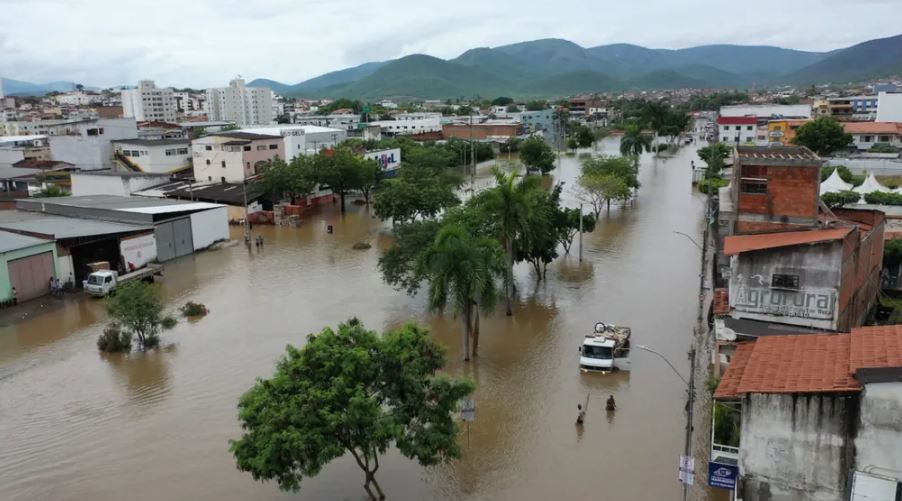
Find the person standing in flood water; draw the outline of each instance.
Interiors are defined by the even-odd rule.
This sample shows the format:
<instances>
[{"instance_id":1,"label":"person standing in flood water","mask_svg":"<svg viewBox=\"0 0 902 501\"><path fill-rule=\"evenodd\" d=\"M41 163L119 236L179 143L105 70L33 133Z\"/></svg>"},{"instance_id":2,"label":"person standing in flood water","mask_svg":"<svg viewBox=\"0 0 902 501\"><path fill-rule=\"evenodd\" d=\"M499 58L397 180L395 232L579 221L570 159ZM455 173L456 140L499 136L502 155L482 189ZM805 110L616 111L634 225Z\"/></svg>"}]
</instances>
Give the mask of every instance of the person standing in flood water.
<instances>
[{"instance_id":1,"label":"person standing in flood water","mask_svg":"<svg viewBox=\"0 0 902 501\"><path fill-rule=\"evenodd\" d=\"M615 411L616 409L616 403L614 398L613 395L610 395L606 403L606 410L609 411Z\"/></svg>"}]
</instances>

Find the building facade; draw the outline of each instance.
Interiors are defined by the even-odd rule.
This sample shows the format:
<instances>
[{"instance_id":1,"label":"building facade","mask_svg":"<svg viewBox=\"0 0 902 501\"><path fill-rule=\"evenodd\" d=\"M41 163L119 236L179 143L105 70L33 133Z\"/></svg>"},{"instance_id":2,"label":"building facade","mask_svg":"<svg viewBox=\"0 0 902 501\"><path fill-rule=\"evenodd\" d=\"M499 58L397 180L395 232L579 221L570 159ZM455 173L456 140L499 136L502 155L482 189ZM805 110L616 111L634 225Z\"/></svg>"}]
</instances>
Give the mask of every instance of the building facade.
<instances>
[{"instance_id":1,"label":"building facade","mask_svg":"<svg viewBox=\"0 0 902 501\"><path fill-rule=\"evenodd\" d=\"M141 80L135 89L122 90L121 96L124 116L133 118L137 121L152 121L177 122L177 108L173 90L169 88L157 88L152 80Z\"/></svg>"},{"instance_id":2,"label":"building facade","mask_svg":"<svg viewBox=\"0 0 902 501\"><path fill-rule=\"evenodd\" d=\"M733 117L727 116L720 116L717 120L718 128L719 132L718 136L720 141L725 143L737 145L755 145L758 137L758 118L754 116Z\"/></svg>"},{"instance_id":3,"label":"building facade","mask_svg":"<svg viewBox=\"0 0 902 501\"><path fill-rule=\"evenodd\" d=\"M284 144L280 157L288 161L299 155L309 155L314 154L321 150L333 148L347 139L347 130L308 125L290 125L286 124L267 127L259 127L242 129L238 131L248 133L282 137Z\"/></svg>"},{"instance_id":4,"label":"building facade","mask_svg":"<svg viewBox=\"0 0 902 501\"><path fill-rule=\"evenodd\" d=\"M895 93L881 92L878 96L878 102L875 120L879 122L902 122L902 93Z\"/></svg>"},{"instance_id":5,"label":"building facade","mask_svg":"<svg viewBox=\"0 0 902 501\"><path fill-rule=\"evenodd\" d=\"M194 140L191 145L194 178L198 181L214 181L240 183L257 174L264 163L276 157L285 158L283 136L267 135L245 132L226 132L219 133Z\"/></svg>"},{"instance_id":6,"label":"building facade","mask_svg":"<svg viewBox=\"0 0 902 501\"><path fill-rule=\"evenodd\" d=\"M170 174L186 170L192 166L192 158L189 139L164 139L156 140L134 139L112 141L116 160L123 164L130 170L144 173L165 174Z\"/></svg>"},{"instance_id":7,"label":"building facade","mask_svg":"<svg viewBox=\"0 0 902 501\"><path fill-rule=\"evenodd\" d=\"M843 127L845 131L852 136L855 148L861 151L865 151L870 149L877 144L884 144L898 148L902 148L902 123L890 122L844 122Z\"/></svg>"},{"instance_id":8,"label":"building facade","mask_svg":"<svg viewBox=\"0 0 902 501\"><path fill-rule=\"evenodd\" d=\"M272 92L269 88L261 87L247 87L244 80L239 77L230 81L228 87L206 89L206 107L208 119L212 121L231 121L242 127L253 125L270 125L274 120L272 101Z\"/></svg>"},{"instance_id":9,"label":"building facade","mask_svg":"<svg viewBox=\"0 0 902 501\"><path fill-rule=\"evenodd\" d=\"M876 120L878 105L878 96L874 95L868 96L852 96L829 98L828 103L830 115L840 120Z\"/></svg>"},{"instance_id":10,"label":"building facade","mask_svg":"<svg viewBox=\"0 0 902 501\"><path fill-rule=\"evenodd\" d=\"M134 117L120 119L101 119L80 121L72 125L70 132L64 135L53 135L48 138L52 159L70 163L83 170L92 170L112 167L114 154L112 140L137 138L137 129Z\"/></svg>"},{"instance_id":11,"label":"building facade","mask_svg":"<svg viewBox=\"0 0 902 501\"><path fill-rule=\"evenodd\" d=\"M361 116L357 114L332 114L330 115L296 115L292 123L302 125L310 125L336 129L340 129L348 131L356 130L361 122Z\"/></svg>"}]
</instances>

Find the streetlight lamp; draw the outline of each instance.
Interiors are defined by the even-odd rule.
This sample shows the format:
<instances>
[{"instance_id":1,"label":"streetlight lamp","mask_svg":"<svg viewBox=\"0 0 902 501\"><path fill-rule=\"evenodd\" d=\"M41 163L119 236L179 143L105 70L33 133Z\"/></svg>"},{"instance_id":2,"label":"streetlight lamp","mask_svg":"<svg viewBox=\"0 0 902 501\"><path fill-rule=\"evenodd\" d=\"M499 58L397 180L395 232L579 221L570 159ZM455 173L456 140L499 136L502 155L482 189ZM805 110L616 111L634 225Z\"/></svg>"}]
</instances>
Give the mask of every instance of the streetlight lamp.
<instances>
[{"instance_id":1,"label":"streetlight lamp","mask_svg":"<svg viewBox=\"0 0 902 501\"><path fill-rule=\"evenodd\" d=\"M691 457L692 426L694 399L695 349L689 351L690 362L690 376L688 380L680 374L680 373L668 359L663 354L644 345L636 345L636 348L655 354L667 363L670 368L687 386L688 401L686 410L687 414L684 449L684 457ZM682 498L684 501L688 499L688 491L687 482L683 480L683 487Z\"/></svg>"},{"instance_id":2,"label":"streetlight lamp","mask_svg":"<svg viewBox=\"0 0 902 501\"><path fill-rule=\"evenodd\" d=\"M704 251L703 247L694 239L689 235L685 233L678 231L673 230L673 233L683 236L689 240L700 250Z\"/></svg>"}]
</instances>

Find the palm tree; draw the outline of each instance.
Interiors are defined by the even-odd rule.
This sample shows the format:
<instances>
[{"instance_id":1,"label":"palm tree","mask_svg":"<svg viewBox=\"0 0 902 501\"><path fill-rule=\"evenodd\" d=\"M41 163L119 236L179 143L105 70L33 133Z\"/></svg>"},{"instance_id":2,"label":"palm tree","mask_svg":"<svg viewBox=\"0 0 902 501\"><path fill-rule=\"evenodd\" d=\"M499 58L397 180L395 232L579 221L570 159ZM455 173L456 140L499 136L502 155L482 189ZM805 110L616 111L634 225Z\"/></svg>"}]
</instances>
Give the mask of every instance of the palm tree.
<instances>
[{"instance_id":1,"label":"palm tree","mask_svg":"<svg viewBox=\"0 0 902 501\"><path fill-rule=\"evenodd\" d=\"M648 102L643 108L641 112L642 119L654 133L652 144L655 156L659 155L658 154L656 143L659 135L666 124L670 113L669 108L658 102Z\"/></svg>"},{"instance_id":2,"label":"palm tree","mask_svg":"<svg viewBox=\"0 0 902 501\"><path fill-rule=\"evenodd\" d=\"M431 246L425 251L418 264L420 271L430 281L429 294L430 307L434 309L442 309L451 301L456 311L462 315L463 325L463 349L465 362L470 359L470 337L473 336L473 356L477 356L478 344L479 306L489 312L494 305L496 298L495 277L501 274L503 264L501 248L496 240L490 238L474 236L457 224L449 224L440 230Z\"/></svg>"},{"instance_id":3,"label":"palm tree","mask_svg":"<svg viewBox=\"0 0 902 501\"><path fill-rule=\"evenodd\" d=\"M627 125L620 142L620 151L622 155L632 158L636 168L638 168L639 157L642 153L651 151L651 138L643 133L640 123L632 122Z\"/></svg>"},{"instance_id":4,"label":"palm tree","mask_svg":"<svg viewBox=\"0 0 902 501\"><path fill-rule=\"evenodd\" d=\"M538 204L531 203L533 194L539 191L541 179L537 177L530 176L524 177L517 183L517 177L515 173L506 174L496 167L493 171L496 181L496 186L480 193L480 198L478 202L489 220L497 227L497 237L504 249L506 260L505 286L506 308L506 315L512 315L514 242L517 238L529 237L529 222L533 213L537 208Z\"/></svg>"}]
</instances>

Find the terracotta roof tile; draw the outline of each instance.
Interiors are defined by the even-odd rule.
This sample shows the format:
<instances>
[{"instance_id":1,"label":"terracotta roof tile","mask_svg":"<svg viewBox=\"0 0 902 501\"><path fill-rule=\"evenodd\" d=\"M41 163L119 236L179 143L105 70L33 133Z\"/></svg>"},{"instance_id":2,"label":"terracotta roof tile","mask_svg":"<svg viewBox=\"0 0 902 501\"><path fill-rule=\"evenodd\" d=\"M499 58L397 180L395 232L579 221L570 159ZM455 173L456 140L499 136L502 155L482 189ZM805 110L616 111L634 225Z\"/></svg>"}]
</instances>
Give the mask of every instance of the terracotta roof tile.
<instances>
[{"instance_id":1,"label":"terracotta roof tile","mask_svg":"<svg viewBox=\"0 0 902 501\"><path fill-rule=\"evenodd\" d=\"M885 326L862 327L852 329L851 340L851 348L849 368L850 374L854 374L858 369L867 368L879 368L902 367L902 325L887 325Z\"/></svg>"},{"instance_id":2,"label":"terracotta roof tile","mask_svg":"<svg viewBox=\"0 0 902 501\"><path fill-rule=\"evenodd\" d=\"M744 235L735 235L724 237L724 255L733 255L750 251L792 246L803 244L811 244L842 239L853 229L852 225L838 228L787 232Z\"/></svg>"},{"instance_id":3,"label":"terracotta roof tile","mask_svg":"<svg viewBox=\"0 0 902 501\"><path fill-rule=\"evenodd\" d=\"M713 309L713 313L716 315L724 315L729 314L730 310L729 301L729 294L727 288L718 288L714 290Z\"/></svg>"},{"instance_id":4,"label":"terracotta roof tile","mask_svg":"<svg viewBox=\"0 0 902 501\"><path fill-rule=\"evenodd\" d=\"M845 132L851 134L880 134L895 135L900 133L900 124L893 122L844 122L842 125Z\"/></svg>"},{"instance_id":5,"label":"terracotta roof tile","mask_svg":"<svg viewBox=\"0 0 902 501\"><path fill-rule=\"evenodd\" d=\"M726 384L723 390L719 387L715 395L724 398L749 393L807 393L860 391L861 386L850 373L851 334L808 334L804 335L783 335L758 338L751 346L751 352L744 366L731 364L721 384Z\"/></svg>"},{"instance_id":6,"label":"terracotta roof tile","mask_svg":"<svg viewBox=\"0 0 902 501\"><path fill-rule=\"evenodd\" d=\"M738 396L737 389L739 385L755 343L753 340L752 342L742 343L738 345L732 357L728 368L722 378L714 394L714 398L734 398Z\"/></svg>"}]
</instances>

